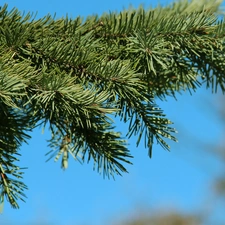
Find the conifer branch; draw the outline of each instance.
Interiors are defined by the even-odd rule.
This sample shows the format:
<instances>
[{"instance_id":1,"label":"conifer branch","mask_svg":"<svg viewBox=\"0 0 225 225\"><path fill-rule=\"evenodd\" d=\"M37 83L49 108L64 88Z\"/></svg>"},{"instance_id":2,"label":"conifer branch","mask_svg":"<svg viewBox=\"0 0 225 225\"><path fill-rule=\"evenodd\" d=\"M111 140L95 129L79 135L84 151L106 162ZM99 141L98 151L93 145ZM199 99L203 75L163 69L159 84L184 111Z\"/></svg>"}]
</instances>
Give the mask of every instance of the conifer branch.
<instances>
[{"instance_id":1,"label":"conifer branch","mask_svg":"<svg viewBox=\"0 0 225 225\"><path fill-rule=\"evenodd\" d=\"M193 92L204 84L214 92L219 90L225 91L224 79L225 57L224 52L225 24L224 19L219 19L219 7L222 1L207 0L177 1L167 7L160 7L147 9L143 8L124 10L119 13L112 12L101 16L90 16L83 22L80 17L75 19L63 18L56 20L49 15L37 20L31 14L23 15L16 9L8 11L6 4L0 10L0 152L0 207L6 198L14 208L18 208L17 199L24 200L24 191L27 187L21 182L22 176L21 168L15 165L21 144L27 141L30 137L27 133L37 126L49 126L52 137L49 141L50 152L49 159L54 158L56 162L61 156L61 165L63 169L67 169L70 156L81 162L92 162L97 171L108 177L127 171L123 163L131 163L127 158L132 158L126 141L120 133L115 131L113 117L119 117L123 123L128 123L127 138L137 136L137 145L143 140L151 158L154 139L164 148L169 150L166 138L176 141L175 132L171 122L155 102L155 98L165 99L187 90Z\"/></svg>"}]
</instances>

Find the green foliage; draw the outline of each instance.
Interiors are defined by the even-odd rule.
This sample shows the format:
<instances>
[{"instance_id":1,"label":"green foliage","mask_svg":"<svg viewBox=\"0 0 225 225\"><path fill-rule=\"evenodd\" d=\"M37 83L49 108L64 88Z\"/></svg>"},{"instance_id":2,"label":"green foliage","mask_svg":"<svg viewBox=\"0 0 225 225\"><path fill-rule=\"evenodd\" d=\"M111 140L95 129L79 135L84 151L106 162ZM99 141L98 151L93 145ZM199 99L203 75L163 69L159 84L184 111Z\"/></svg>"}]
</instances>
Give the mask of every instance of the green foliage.
<instances>
[{"instance_id":1,"label":"green foliage","mask_svg":"<svg viewBox=\"0 0 225 225\"><path fill-rule=\"evenodd\" d=\"M49 127L52 135L49 141L50 151L50 158L54 157L56 161L62 157L62 168L67 169L69 156L82 162L93 162L97 171L107 176L127 172L123 163L131 163L128 159L132 157L127 146L126 141L119 133L115 131L113 117L118 117L125 123L129 123L127 138L137 136L137 147L142 138L151 158L154 139L166 150L170 150L165 138L176 141L174 135L175 129L171 126L172 122L163 114L163 110L156 104L155 99L159 98L164 100L169 96L176 97L176 93L188 90L192 93L204 83L215 92L220 88L224 93L224 70L225 66L224 43L224 20L219 18L218 10L221 2L212 0L204 1L194 0L190 1L177 2L167 7L158 7L154 9L146 9L142 8L125 10L119 13L112 12L101 16L90 16L83 22L80 17L73 19L67 18L55 19L48 15L40 19L36 19L29 14L23 16L16 8L9 12L6 5L0 9L0 133L0 143L1 203L7 197L13 207L18 208L17 199L23 199L26 186L20 181L22 173L19 167L15 165L20 145L30 137L26 134L37 126ZM19 180L13 180L11 176L15 177Z\"/></svg>"}]
</instances>

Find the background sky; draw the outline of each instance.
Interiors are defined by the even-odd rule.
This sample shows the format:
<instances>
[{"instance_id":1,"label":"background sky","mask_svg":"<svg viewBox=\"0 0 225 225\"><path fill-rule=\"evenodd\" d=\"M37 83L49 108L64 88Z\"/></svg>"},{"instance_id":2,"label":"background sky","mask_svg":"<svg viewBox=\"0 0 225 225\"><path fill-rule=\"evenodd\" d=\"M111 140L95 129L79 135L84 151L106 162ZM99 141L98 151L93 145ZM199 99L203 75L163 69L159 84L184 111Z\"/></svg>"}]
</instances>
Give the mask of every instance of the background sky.
<instances>
[{"instance_id":1,"label":"background sky","mask_svg":"<svg viewBox=\"0 0 225 225\"><path fill-rule=\"evenodd\" d=\"M92 169L92 164L81 164L71 159L69 163L69 168L64 172L60 167L60 162L56 163L52 160L46 163L45 153L49 151L46 140L50 137L47 129L43 135L41 129L36 129L33 133L28 145L23 145L21 149L22 155L20 165L29 167L24 176L24 181L28 186L26 203L20 202L20 210L13 210L7 202L5 205L4 212L0 217L0 224L9 225L15 224L20 225L35 225L40 224L53 225L100 225L112 223L123 218L131 217L145 211L150 214L155 211L159 215L165 211L177 210L189 213L210 210L210 202L213 197L211 182L224 167L203 150L201 144L195 144L203 141L209 144L214 144L221 140L223 128L219 118L214 109L218 96L214 95L203 87L191 96L187 92L178 97L178 102L171 98L166 102L157 101L159 105L174 123L174 127L180 132L176 135L180 143L171 143L171 152L164 151L157 143L153 147L153 158L149 160L147 151L142 144L136 149L136 139L132 137L129 141L131 152L134 156L133 165L126 165L129 173L115 179L105 179ZM55 11L58 18L67 14L72 17L93 15L115 10L119 11L132 5L137 8L141 3L145 6L156 5L158 1L120 0L85 0L81 1L67 0L62 1L56 0L40 0L36 1L20 0L8 0L9 9L16 7L21 11L38 12L38 18L49 13L53 15ZM217 220L223 215L214 201L214 215ZM118 122L117 129L125 134L126 126ZM161 1L161 5L172 1Z\"/></svg>"}]
</instances>

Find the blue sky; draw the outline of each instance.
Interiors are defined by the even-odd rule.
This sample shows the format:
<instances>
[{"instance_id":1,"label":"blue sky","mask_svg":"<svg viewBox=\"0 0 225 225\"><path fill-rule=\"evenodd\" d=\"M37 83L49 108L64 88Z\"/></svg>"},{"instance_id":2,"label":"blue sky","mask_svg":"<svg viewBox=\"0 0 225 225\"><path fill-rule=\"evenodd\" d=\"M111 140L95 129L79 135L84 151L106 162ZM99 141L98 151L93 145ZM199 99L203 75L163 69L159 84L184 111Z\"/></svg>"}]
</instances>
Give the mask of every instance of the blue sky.
<instances>
[{"instance_id":1,"label":"blue sky","mask_svg":"<svg viewBox=\"0 0 225 225\"><path fill-rule=\"evenodd\" d=\"M21 165L30 168L25 172L24 181L30 189L26 192L27 198L26 203L20 202L20 210L12 209L9 204L5 204L4 213L0 217L0 224L10 225L14 224L21 225L36 225L41 224L52 225L99 225L106 224L146 211L155 211L159 214L164 211L176 210L188 212L194 212L204 210L206 204L212 195L211 183L223 166L210 155L205 153L200 144L195 144L202 140L209 144L217 143L222 137L223 128L219 118L212 106L214 102L218 99L216 95L212 95L210 90L206 91L204 87L192 96L186 93L178 97L178 102L171 98L166 102L158 102L170 119L175 122L175 127L179 131L177 135L179 143L171 143L171 152L164 151L160 146L155 144L153 148L153 159L148 158L147 150L141 145L136 149L135 138L129 140L131 152L134 156L133 165L126 166L130 174L125 174L121 177L117 176L115 181L106 179L93 170L91 164L81 164L72 160L69 161L69 168L64 172L60 167L60 162L56 163L52 160L45 164L45 153L49 151L46 140L50 137L47 129L43 135L41 129L36 129L33 133L28 145L23 145L21 149ZM150 3L155 6L158 1L118 0L110 0L106 1L100 0L93 1L87 0L80 1L66 0L62 1L44 0L35 1L21 0L7 0L8 8L16 7L21 11L38 12L38 18L49 13L53 15L56 11L57 17L68 15L72 17L90 15L127 8L131 4L136 7L143 3L147 7ZM117 129L125 133L126 126L117 122ZM219 206L214 216L220 217ZM164 4L172 1L159 1Z\"/></svg>"}]
</instances>

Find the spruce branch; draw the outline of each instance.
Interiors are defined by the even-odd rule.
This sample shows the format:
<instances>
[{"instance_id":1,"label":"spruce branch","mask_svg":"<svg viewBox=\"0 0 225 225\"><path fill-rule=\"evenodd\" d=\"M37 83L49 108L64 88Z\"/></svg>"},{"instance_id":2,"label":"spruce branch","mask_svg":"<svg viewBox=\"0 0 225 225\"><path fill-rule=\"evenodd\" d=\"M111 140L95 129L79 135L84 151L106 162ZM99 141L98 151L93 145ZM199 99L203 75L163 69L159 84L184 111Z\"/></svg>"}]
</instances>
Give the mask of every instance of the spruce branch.
<instances>
[{"instance_id":1,"label":"spruce branch","mask_svg":"<svg viewBox=\"0 0 225 225\"><path fill-rule=\"evenodd\" d=\"M165 7L132 9L124 10L119 13L113 12L99 16L90 16L84 21L79 17L75 19L66 18L54 19L49 15L37 20L32 14L22 15L17 9L7 10L7 4L0 8L0 152L0 207L6 197L14 208L18 208L17 199L23 200L25 196L23 191L27 187L21 182L22 174L19 167L14 164L18 161L19 147L31 137L27 133L37 126L49 127L52 136L49 142L50 151L49 158L54 158L56 162L61 157L61 165L64 170L68 167L69 156L81 162L92 162L97 171L108 177L127 172L124 163L131 163L127 158L132 158L126 141L120 133L115 131L113 117L119 117L123 123L128 123L127 138L137 136L137 147L142 138L151 158L154 139L168 151L169 147L166 138L176 141L175 132L171 122L155 102L156 97L164 100L169 96L176 98L177 93L181 93L187 90L191 93L204 84L214 92L220 90L225 91L224 80L224 65L225 59L224 50L225 26L224 19L220 19L220 5L222 1L208 0L177 1ZM17 180L10 178L14 176Z\"/></svg>"}]
</instances>

